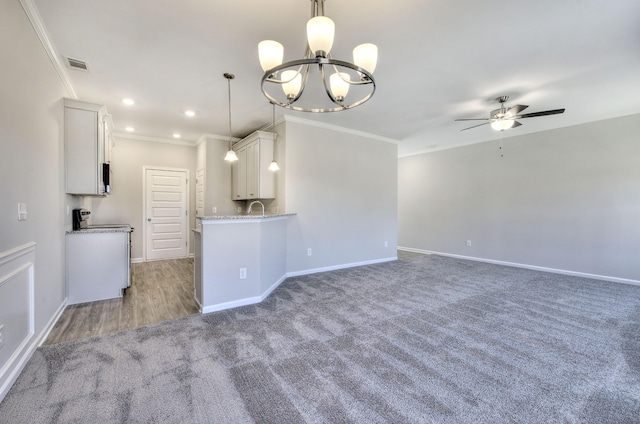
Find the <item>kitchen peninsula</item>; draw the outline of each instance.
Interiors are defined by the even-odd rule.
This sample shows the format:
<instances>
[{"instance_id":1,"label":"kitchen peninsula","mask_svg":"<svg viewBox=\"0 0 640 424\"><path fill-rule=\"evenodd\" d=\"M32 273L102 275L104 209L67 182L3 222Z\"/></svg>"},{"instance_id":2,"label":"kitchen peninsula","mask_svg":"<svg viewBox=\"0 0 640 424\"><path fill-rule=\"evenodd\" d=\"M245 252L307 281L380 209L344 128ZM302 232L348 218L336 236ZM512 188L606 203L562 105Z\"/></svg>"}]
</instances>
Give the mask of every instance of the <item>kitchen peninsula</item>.
<instances>
[{"instance_id":1,"label":"kitchen peninsula","mask_svg":"<svg viewBox=\"0 0 640 424\"><path fill-rule=\"evenodd\" d=\"M194 231L194 279L195 297L202 313L207 313L260 302L266 298L286 277L286 259L287 221L294 214L206 216L197 218L200 225Z\"/></svg>"}]
</instances>

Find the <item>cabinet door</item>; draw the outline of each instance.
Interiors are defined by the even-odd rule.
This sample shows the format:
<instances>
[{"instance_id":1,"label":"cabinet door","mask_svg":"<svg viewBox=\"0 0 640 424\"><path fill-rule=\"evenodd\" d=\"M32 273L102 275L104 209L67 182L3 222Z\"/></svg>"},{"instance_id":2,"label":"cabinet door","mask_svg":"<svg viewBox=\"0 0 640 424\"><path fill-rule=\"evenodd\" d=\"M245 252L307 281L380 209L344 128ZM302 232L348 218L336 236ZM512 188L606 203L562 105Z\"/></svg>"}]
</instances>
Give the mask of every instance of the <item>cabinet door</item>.
<instances>
[{"instance_id":1,"label":"cabinet door","mask_svg":"<svg viewBox=\"0 0 640 424\"><path fill-rule=\"evenodd\" d=\"M99 194L99 179L101 170L98 170L98 161L100 156L98 142L98 112L66 107L65 112L65 145L66 167L66 192L70 194Z\"/></svg>"},{"instance_id":2,"label":"cabinet door","mask_svg":"<svg viewBox=\"0 0 640 424\"><path fill-rule=\"evenodd\" d=\"M104 163L111 163L111 157L113 144L113 140L111 130L107 122L104 122Z\"/></svg>"},{"instance_id":3,"label":"cabinet door","mask_svg":"<svg viewBox=\"0 0 640 424\"><path fill-rule=\"evenodd\" d=\"M247 192L247 199L255 199L260 197L259 188L259 165L260 149L257 140L247 145L247 150L246 154L247 158L246 162L247 164L246 176Z\"/></svg>"},{"instance_id":4,"label":"cabinet door","mask_svg":"<svg viewBox=\"0 0 640 424\"><path fill-rule=\"evenodd\" d=\"M239 160L232 164L232 200L247 200L247 180L246 176L247 168L247 151L246 146L236 151Z\"/></svg>"},{"instance_id":5,"label":"cabinet door","mask_svg":"<svg viewBox=\"0 0 640 424\"><path fill-rule=\"evenodd\" d=\"M256 156L256 166L257 180L259 194L258 198L263 199L270 199L275 198L275 173L268 169L270 164L274 157L273 144L273 140L269 139L259 139L259 155Z\"/></svg>"}]
</instances>

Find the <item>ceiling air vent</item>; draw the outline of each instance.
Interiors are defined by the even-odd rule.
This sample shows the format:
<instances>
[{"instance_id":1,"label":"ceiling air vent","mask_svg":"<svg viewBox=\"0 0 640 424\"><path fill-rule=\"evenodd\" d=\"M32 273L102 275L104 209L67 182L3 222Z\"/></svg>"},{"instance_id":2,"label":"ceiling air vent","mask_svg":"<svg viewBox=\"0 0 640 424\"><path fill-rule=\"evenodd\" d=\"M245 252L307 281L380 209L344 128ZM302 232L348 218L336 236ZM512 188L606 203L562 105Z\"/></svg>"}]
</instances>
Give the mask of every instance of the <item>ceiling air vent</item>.
<instances>
[{"instance_id":1,"label":"ceiling air vent","mask_svg":"<svg viewBox=\"0 0 640 424\"><path fill-rule=\"evenodd\" d=\"M70 68L71 68L82 71L89 72L89 68L87 63L86 62L81 60L75 59L69 57L65 57Z\"/></svg>"}]
</instances>

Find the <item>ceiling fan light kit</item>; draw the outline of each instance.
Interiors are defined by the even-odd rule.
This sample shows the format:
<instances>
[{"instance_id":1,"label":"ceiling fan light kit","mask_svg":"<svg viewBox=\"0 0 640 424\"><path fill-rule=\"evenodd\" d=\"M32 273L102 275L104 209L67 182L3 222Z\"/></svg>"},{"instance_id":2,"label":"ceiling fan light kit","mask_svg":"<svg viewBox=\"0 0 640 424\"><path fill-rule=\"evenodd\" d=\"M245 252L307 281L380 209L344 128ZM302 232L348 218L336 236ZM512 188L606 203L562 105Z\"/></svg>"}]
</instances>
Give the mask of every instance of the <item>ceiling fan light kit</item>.
<instances>
[{"instance_id":1,"label":"ceiling fan light kit","mask_svg":"<svg viewBox=\"0 0 640 424\"><path fill-rule=\"evenodd\" d=\"M501 96L495 99L501 105L499 109L496 109L490 112L490 118L464 118L454 120L456 121L485 121L485 122L460 130L463 131L485 125L490 124L493 129L497 131L504 131L508 129L517 127L523 125L516 119L520 119L559 114L564 113L565 109L564 108L524 114L519 113L530 106L524 105L516 105L508 109L504 106L509 97L509 96Z\"/></svg>"},{"instance_id":2,"label":"ceiling fan light kit","mask_svg":"<svg viewBox=\"0 0 640 424\"><path fill-rule=\"evenodd\" d=\"M345 110L359 106L371 98L375 92L376 84L373 75L377 62L377 46L370 43L361 44L353 50L353 63L334 59L331 56L330 52L333 46L335 27L334 21L324 15L324 0L311 0L311 18L307 23L307 46L303 59L295 60L283 63L284 47L278 41L264 40L258 44L259 60L264 73L261 82L261 88L263 93L271 103L292 110L308 112L332 112ZM329 102L323 99L325 103L316 103L316 99L304 102L300 100L308 82L312 66L317 70ZM348 98L350 88L358 87L357 93Z\"/></svg>"}]
</instances>

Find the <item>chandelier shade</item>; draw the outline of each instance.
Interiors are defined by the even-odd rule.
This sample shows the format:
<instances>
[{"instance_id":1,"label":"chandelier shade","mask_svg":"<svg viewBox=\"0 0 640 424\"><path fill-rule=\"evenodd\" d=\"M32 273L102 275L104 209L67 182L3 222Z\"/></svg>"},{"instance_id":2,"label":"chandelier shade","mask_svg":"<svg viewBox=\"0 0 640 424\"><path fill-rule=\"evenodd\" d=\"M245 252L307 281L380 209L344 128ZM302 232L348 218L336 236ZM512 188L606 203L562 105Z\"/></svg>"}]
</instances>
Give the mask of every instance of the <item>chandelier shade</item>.
<instances>
[{"instance_id":1,"label":"chandelier shade","mask_svg":"<svg viewBox=\"0 0 640 424\"><path fill-rule=\"evenodd\" d=\"M353 50L353 60L354 64L367 70L368 72L373 73L375 70L377 62L377 57L378 49L376 45L370 43L366 43L358 46Z\"/></svg>"},{"instance_id":2,"label":"chandelier shade","mask_svg":"<svg viewBox=\"0 0 640 424\"><path fill-rule=\"evenodd\" d=\"M281 73L282 82L283 80L282 87L283 91L287 98L288 99L292 99L298 96L300 92L301 87L302 83L302 76L297 71L293 70L286 70Z\"/></svg>"},{"instance_id":3,"label":"chandelier shade","mask_svg":"<svg viewBox=\"0 0 640 424\"><path fill-rule=\"evenodd\" d=\"M331 91L334 97L339 100L344 99L347 95L349 90L349 86L350 78L349 74L345 72L339 72L331 75L330 80L330 85Z\"/></svg>"},{"instance_id":4,"label":"chandelier shade","mask_svg":"<svg viewBox=\"0 0 640 424\"><path fill-rule=\"evenodd\" d=\"M353 63L332 58L330 53L333 46L335 31L335 23L324 15L324 0L312 0L312 15L307 24L307 47L303 58L283 63L284 49L281 44L273 40L264 40L258 44L259 61L264 73L261 83L263 93L271 103L292 110L308 112L332 112L345 110L359 106L370 99L375 92L376 84L373 75L377 62L377 47L373 44L367 43L357 46L353 51ZM301 98L306 89L311 94Z\"/></svg>"},{"instance_id":5,"label":"chandelier shade","mask_svg":"<svg viewBox=\"0 0 640 424\"><path fill-rule=\"evenodd\" d=\"M310 50L317 56L326 57L329 53L333 45L335 30L335 24L331 19L324 16L317 16L310 19L307 23L307 38Z\"/></svg>"},{"instance_id":6,"label":"chandelier shade","mask_svg":"<svg viewBox=\"0 0 640 424\"><path fill-rule=\"evenodd\" d=\"M264 40L259 43L259 58L262 69L266 72L266 71L282 64L283 59L284 47L279 42L271 40Z\"/></svg>"}]
</instances>

